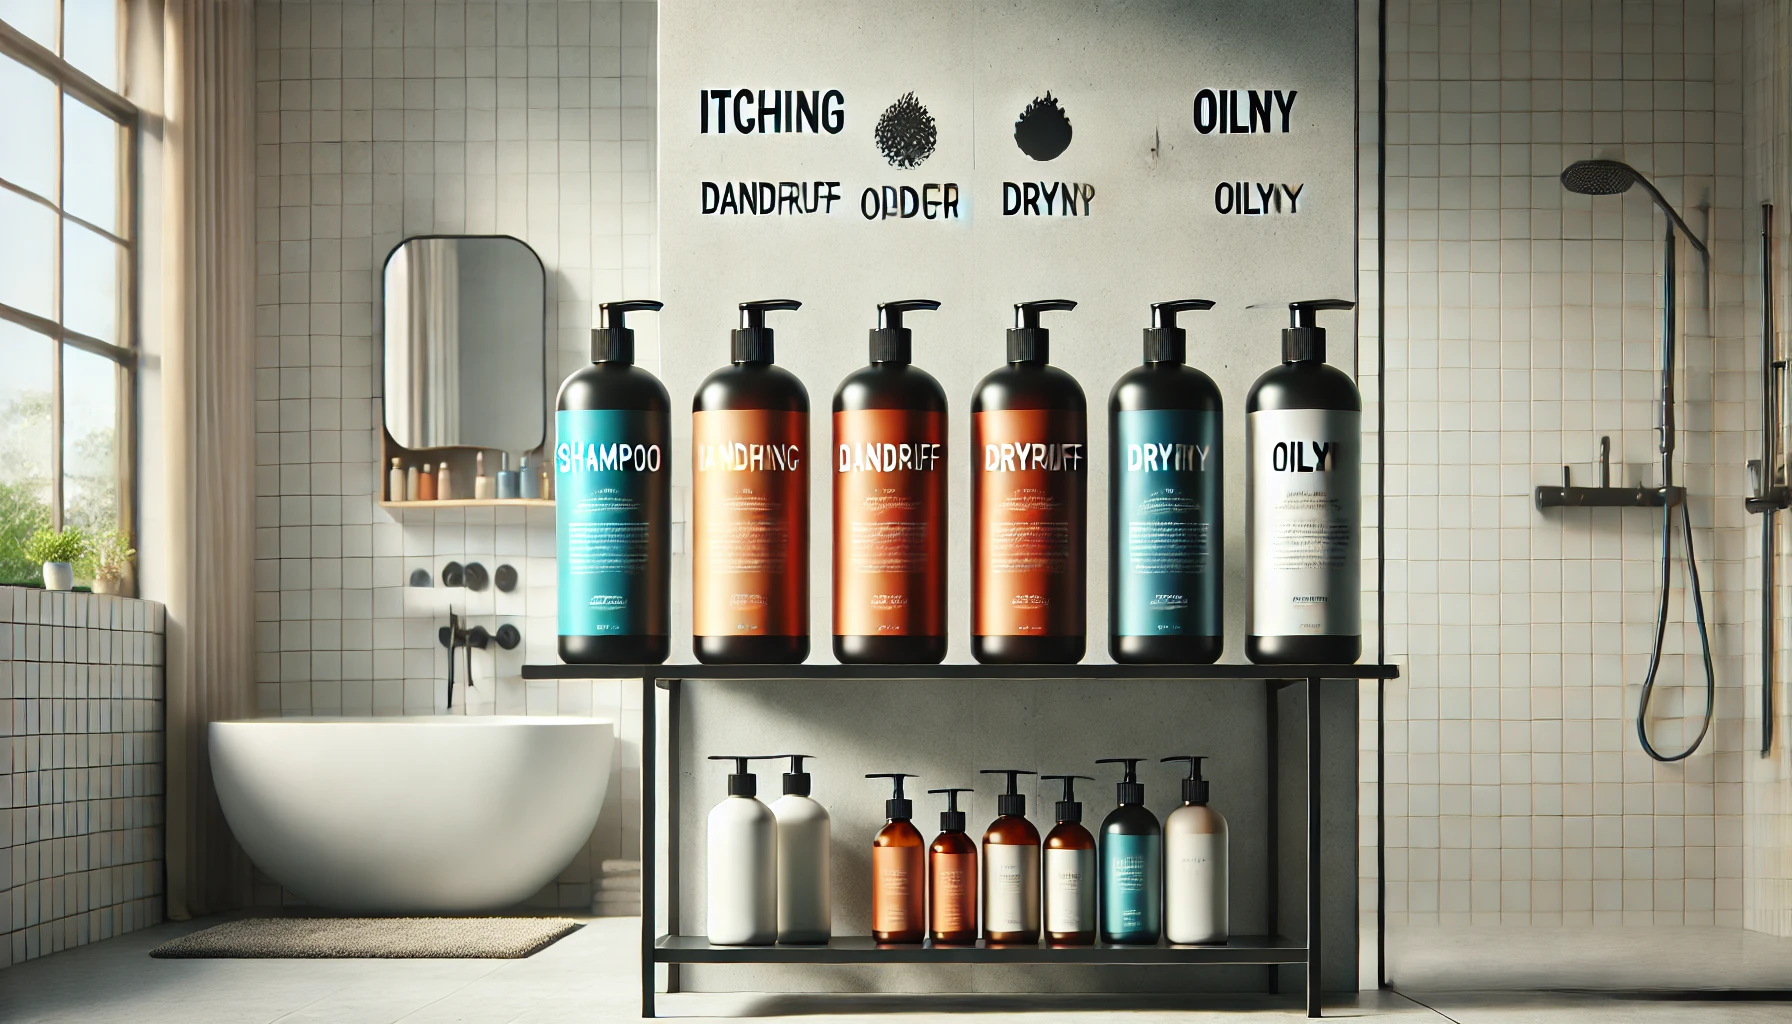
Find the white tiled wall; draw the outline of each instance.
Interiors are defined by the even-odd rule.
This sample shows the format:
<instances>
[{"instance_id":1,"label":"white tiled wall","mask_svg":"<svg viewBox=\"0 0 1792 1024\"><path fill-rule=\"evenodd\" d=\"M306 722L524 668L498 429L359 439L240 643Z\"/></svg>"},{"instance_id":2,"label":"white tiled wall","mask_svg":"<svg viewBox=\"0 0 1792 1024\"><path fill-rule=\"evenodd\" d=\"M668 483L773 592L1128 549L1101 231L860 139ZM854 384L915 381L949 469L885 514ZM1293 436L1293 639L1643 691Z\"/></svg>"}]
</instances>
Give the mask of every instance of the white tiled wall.
<instances>
[{"instance_id":1,"label":"white tiled wall","mask_svg":"<svg viewBox=\"0 0 1792 1024\"><path fill-rule=\"evenodd\" d=\"M0 968L144 927L163 920L163 607L156 603L114 597L0 587L0 762L0 936Z\"/></svg>"},{"instance_id":2,"label":"white tiled wall","mask_svg":"<svg viewBox=\"0 0 1792 1024\"><path fill-rule=\"evenodd\" d=\"M639 683L521 681L520 664L555 660L553 521L548 511L451 509L390 514L376 505L380 422L377 314L380 266L401 238L421 234L511 234L532 246L547 268L549 367L555 381L588 360L588 333L601 300L652 294L654 251L653 3L642 2L376 2L258 4L258 534L259 701L264 715L445 713L446 657L435 636L450 606L490 629L506 621L522 630L524 644L514 652L476 653L471 698L457 693L455 712L598 715L620 725L616 772L592 843L536 904L587 908L600 860L637 856ZM449 560L516 567L520 582L513 594L405 586L414 568L437 580Z\"/></svg>"},{"instance_id":3,"label":"white tiled wall","mask_svg":"<svg viewBox=\"0 0 1792 1024\"><path fill-rule=\"evenodd\" d=\"M1739 3L1503 2L1489 0L1389 0L1388 11L1387 349L1387 640L1406 677L1388 688L1388 878L1390 924L1743 924L1743 709L1746 627L1755 604L1745 591L1744 390L1751 382L1741 297L1747 243L1742 214L1742 26ZM1683 319L1679 481L1689 487L1719 690L1716 727L1700 752L1680 765L1655 765L1640 750L1630 725L1649 655L1658 572L1659 512L1534 509L1531 488L1559 481L1563 462L1589 484L1601 434L1612 437L1615 482L1655 481L1652 426L1661 222L1641 195L1592 199L1566 194L1556 176L1569 161L1594 156L1623 159L1648 174L1711 242L1710 272L1683 247L1679 278ZM1671 625L1652 733L1660 747L1676 747L1696 729L1704 683L1677 560ZM1374 318L1365 319L1365 352L1374 353Z\"/></svg>"}]
</instances>

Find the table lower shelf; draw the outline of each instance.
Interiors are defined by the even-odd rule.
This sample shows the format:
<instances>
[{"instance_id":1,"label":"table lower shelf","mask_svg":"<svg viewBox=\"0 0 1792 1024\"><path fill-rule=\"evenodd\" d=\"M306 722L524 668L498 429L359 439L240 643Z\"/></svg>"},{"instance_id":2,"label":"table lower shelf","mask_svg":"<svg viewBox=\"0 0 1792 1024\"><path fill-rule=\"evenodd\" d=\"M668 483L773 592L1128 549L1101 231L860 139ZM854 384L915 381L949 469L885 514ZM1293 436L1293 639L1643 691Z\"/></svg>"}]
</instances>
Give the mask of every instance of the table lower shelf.
<instances>
[{"instance_id":1,"label":"table lower shelf","mask_svg":"<svg viewBox=\"0 0 1792 1024\"><path fill-rule=\"evenodd\" d=\"M704 936L662 935L655 944L653 960L660 963L746 964L1078 964L1101 965L1202 964L1299 964L1307 961L1307 946L1298 940L1269 936L1236 936L1224 945L1136 945L1102 944L1088 946L994 945L877 944L868 936L837 936L824 945L727 946L712 944Z\"/></svg>"}]
</instances>

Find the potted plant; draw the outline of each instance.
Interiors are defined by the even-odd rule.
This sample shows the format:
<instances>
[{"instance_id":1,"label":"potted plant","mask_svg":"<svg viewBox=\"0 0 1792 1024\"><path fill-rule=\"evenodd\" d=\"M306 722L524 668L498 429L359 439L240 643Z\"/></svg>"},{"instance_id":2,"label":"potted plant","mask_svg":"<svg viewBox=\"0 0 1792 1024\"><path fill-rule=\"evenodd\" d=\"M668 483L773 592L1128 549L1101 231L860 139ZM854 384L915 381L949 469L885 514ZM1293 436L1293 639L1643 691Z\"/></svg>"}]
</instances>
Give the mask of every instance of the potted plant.
<instances>
[{"instance_id":1,"label":"potted plant","mask_svg":"<svg viewBox=\"0 0 1792 1024\"><path fill-rule=\"evenodd\" d=\"M92 582L92 591L99 594L119 594L136 552L130 544L129 534L121 529L114 528L97 532L87 539L85 569Z\"/></svg>"},{"instance_id":2,"label":"potted plant","mask_svg":"<svg viewBox=\"0 0 1792 1024\"><path fill-rule=\"evenodd\" d=\"M70 529L60 532L46 528L37 530L26 543L26 555L33 562L41 562L45 590L64 591L72 589L74 582L73 563L81 559L85 551L84 539L78 530Z\"/></svg>"}]
</instances>

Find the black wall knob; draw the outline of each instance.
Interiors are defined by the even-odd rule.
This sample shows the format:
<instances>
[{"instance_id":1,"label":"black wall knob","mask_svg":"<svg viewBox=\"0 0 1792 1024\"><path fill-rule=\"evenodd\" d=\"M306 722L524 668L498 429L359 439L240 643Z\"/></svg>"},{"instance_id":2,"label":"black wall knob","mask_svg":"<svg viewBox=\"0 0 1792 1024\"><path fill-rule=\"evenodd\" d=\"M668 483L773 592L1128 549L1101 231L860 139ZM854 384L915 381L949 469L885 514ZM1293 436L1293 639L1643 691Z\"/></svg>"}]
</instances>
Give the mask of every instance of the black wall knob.
<instances>
[{"instance_id":1,"label":"black wall knob","mask_svg":"<svg viewBox=\"0 0 1792 1024\"><path fill-rule=\"evenodd\" d=\"M476 592L483 591L489 584L490 580L489 575L484 566L477 562L467 563L465 570L465 586L470 590Z\"/></svg>"}]
</instances>

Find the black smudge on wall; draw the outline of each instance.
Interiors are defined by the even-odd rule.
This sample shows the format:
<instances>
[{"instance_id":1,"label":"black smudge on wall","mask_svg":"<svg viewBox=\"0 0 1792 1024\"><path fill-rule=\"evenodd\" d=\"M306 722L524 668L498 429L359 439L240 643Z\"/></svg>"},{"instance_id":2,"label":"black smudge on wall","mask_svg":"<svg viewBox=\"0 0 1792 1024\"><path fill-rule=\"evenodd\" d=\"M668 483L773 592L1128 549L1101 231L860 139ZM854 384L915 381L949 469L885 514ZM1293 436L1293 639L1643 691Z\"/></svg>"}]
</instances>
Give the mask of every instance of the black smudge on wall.
<instances>
[{"instance_id":1,"label":"black smudge on wall","mask_svg":"<svg viewBox=\"0 0 1792 1024\"><path fill-rule=\"evenodd\" d=\"M1066 150L1072 140L1072 126L1060 103L1048 91L1043 98L1035 98L1023 112L1015 124L1014 138L1020 149L1035 160L1046 161L1054 159Z\"/></svg>"},{"instance_id":2,"label":"black smudge on wall","mask_svg":"<svg viewBox=\"0 0 1792 1024\"><path fill-rule=\"evenodd\" d=\"M916 168L932 154L937 141L937 129L934 119L911 90L884 110L875 127L875 138L880 151L890 165L904 169Z\"/></svg>"}]
</instances>

